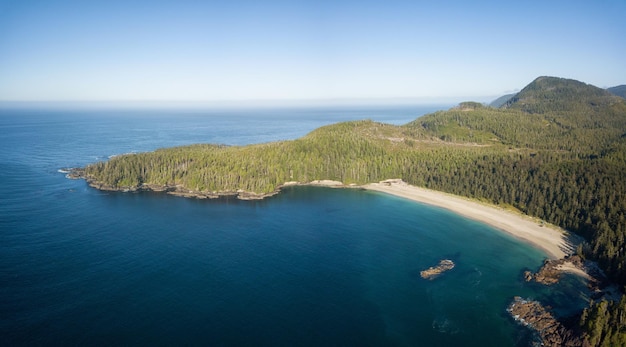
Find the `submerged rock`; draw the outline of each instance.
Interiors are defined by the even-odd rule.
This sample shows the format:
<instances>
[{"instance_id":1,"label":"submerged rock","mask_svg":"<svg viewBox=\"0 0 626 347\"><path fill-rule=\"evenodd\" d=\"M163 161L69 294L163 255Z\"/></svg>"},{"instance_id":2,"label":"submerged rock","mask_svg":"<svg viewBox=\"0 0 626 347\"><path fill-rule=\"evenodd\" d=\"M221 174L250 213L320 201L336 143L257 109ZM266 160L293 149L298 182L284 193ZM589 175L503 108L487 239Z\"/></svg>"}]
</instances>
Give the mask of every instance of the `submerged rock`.
<instances>
[{"instance_id":1,"label":"submerged rock","mask_svg":"<svg viewBox=\"0 0 626 347\"><path fill-rule=\"evenodd\" d=\"M72 179L84 179L85 177L85 170L82 168L63 168L65 169L60 169L59 172L64 173L65 173L67 178Z\"/></svg>"},{"instance_id":2,"label":"submerged rock","mask_svg":"<svg viewBox=\"0 0 626 347\"><path fill-rule=\"evenodd\" d=\"M448 259L442 259L438 265L429 268L420 272L420 276L425 279L431 280L437 277L443 273L452 269L456 266L453 261Z\"/></svg>"}]
</instances>

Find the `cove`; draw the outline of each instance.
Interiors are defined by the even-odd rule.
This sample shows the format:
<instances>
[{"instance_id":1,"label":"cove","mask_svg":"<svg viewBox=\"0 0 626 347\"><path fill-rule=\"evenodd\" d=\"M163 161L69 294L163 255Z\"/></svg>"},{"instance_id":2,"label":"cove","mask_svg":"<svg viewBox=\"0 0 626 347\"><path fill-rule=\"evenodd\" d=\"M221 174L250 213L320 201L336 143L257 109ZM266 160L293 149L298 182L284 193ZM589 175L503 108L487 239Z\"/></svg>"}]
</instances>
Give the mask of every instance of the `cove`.
<instances>
[{"instance_id":1,"label":"cove","mask_svg":"<svg viewBox=\"0 0 626 347\"><path fill-rule=\"evenodd\" d=\"M31 304L26 319L32 321L36 334L18 330L11 335L20 342L43 343L47 342L150 345L155 344L266 345L383 345L398 346L421 345L512 345L524 335L503 310L513 295L540 295L522 283L520 271L540 266L544 254L486 225L454 215L445 210L370 191L308 187L287 188L277 196L261 201L240 201L235 199L197 200L147 193L131 194L98 192L75 180L81 194L67 193L69 201L82 200L92 208L81 213L82 219L71 221L71 229L82 231L72 235L71 240L46 251L46 258L55 258L50 275L51 290ZM453 259L458 266L435 280L426 282L418 273L443 258ZM36 303L56 303L37 308Z\"/></svg>"}]
</instances>

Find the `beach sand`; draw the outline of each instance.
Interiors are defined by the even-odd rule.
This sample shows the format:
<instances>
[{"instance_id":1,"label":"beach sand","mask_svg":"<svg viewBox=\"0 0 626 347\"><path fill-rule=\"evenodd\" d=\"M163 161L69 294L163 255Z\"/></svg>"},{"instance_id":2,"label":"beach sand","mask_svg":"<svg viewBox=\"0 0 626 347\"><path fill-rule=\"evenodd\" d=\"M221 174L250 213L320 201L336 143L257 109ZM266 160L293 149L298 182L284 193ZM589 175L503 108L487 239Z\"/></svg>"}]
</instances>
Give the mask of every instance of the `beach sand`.
<instances>
[{"instance_id":1,"label":"beach sand","mask_svg":"<svg viewBox=\"0 0 626 347\"><path fill-rule=\"evenodd\" d=\"M574 252L577 245L577 238L564 230L531 217L491 205L484 204L470 199L410 185L398 179L363 185L364 189L382 192L424 203L444 208L474 220L480 221L499 229L546 252L550 259L560 259Z\"/></svg>"},{"instance_id":2,"label":"beach sand","mask_svg":"<svg viewBox=\"0 0 626 347\"><path fill-rule=\"evenodd\" d=\"M592 277L584 270L575 266L575 265L570 262L565 263L557 266L556 269L562 272L565 272L573 274L588 280L592 279Z\"/></svg>"}]
</instances>

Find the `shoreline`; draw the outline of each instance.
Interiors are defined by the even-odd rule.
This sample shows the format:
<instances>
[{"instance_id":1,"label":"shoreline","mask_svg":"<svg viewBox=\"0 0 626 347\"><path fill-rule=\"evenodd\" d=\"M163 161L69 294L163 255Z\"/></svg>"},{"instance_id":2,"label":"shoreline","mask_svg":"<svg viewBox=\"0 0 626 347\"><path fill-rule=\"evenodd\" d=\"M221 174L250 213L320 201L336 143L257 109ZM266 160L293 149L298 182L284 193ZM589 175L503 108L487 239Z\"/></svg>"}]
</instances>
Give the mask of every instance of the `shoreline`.
<instances>
[{"instance_id":1,"label":"shoreline","mask_svg":"<svg viewBox=\"0 0 626 347\"><path fill-rule=\"evenodd\" d=\"M380 192L443 208L468 218L485 223L514 237L542 250L552 259L560 259L574 253L578 243L577 236L573 235L565 230L545 223L532 217L499 208L493 205L483 204L473 200L446 193L410 185L398 179L372 183L360 186L367 190Z\"/></svg>"},{"instance_id":2,"label":"shoreline","mask_svg":"<svg viewBox=\"0 0 626 347\"><path fill-rule=\"evenodd\" d=\"M426 204L443 208L463 216L489 225L545 252L549 259L561 259L574 253L577 246L580 242L580 238L572 233L529 216L500 208L494 205L484 204L471 199L447 193L411 185L399 179L391 179L363 185L346 185L339 181L327 180L316 180L306 183L294 181L286 182L278 187L274 192L262 194L247 192L241 190L224 192L199 192L188 190L181 186L159 186L144 184L137 187L128 187L124 188L107 186L85 175L84 169L76 168L70 168L66 177L73 179L85 179L89 186L101 190L128 192L145 191L164 192L168 194L189 198L197 198L201 199L234 196L242 200L260 200L278 194L282 188L293 186L321 186L333 188L357 188L384 193Z\"/></svg>"}]
</instances>

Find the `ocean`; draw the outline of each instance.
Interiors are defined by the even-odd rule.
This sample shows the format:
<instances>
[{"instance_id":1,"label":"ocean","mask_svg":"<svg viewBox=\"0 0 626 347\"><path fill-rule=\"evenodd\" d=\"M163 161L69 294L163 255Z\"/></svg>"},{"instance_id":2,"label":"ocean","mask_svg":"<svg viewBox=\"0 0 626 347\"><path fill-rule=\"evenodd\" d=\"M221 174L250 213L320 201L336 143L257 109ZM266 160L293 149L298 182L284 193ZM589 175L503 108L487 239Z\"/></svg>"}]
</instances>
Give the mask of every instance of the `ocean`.
<instances>
[{"instance_id":1,"label":"ocean","mask_svg":"<svg viewBox=\"0 0 626 347\"><path fill-rule=\"evenodd\" d=\"M235 199L195 200L154 193L101 192L87 186L83 180L68 180L62 170L104 160L116 155L197 143L240 145L298 138L320 126L341 121L367 119L401 125L425 114L448 106L401 106L367 107L301 107L197 110L189 109L120 109L0 108L0 345L17 346L52 345L106 345L299 346L524 346L533 338L527 329L516 324L504 310L515 295L548 301L563 317L586 304L581 281L571 275L552 288L523 282L522 274L525 269L537 270L546 256L542 252L498 230L438 208L371 191L296 186L262 201L240 201ZM457 267L431 281L422 279L418 273L443 259L452 259Z\"/></svg>"}]
</instances>

